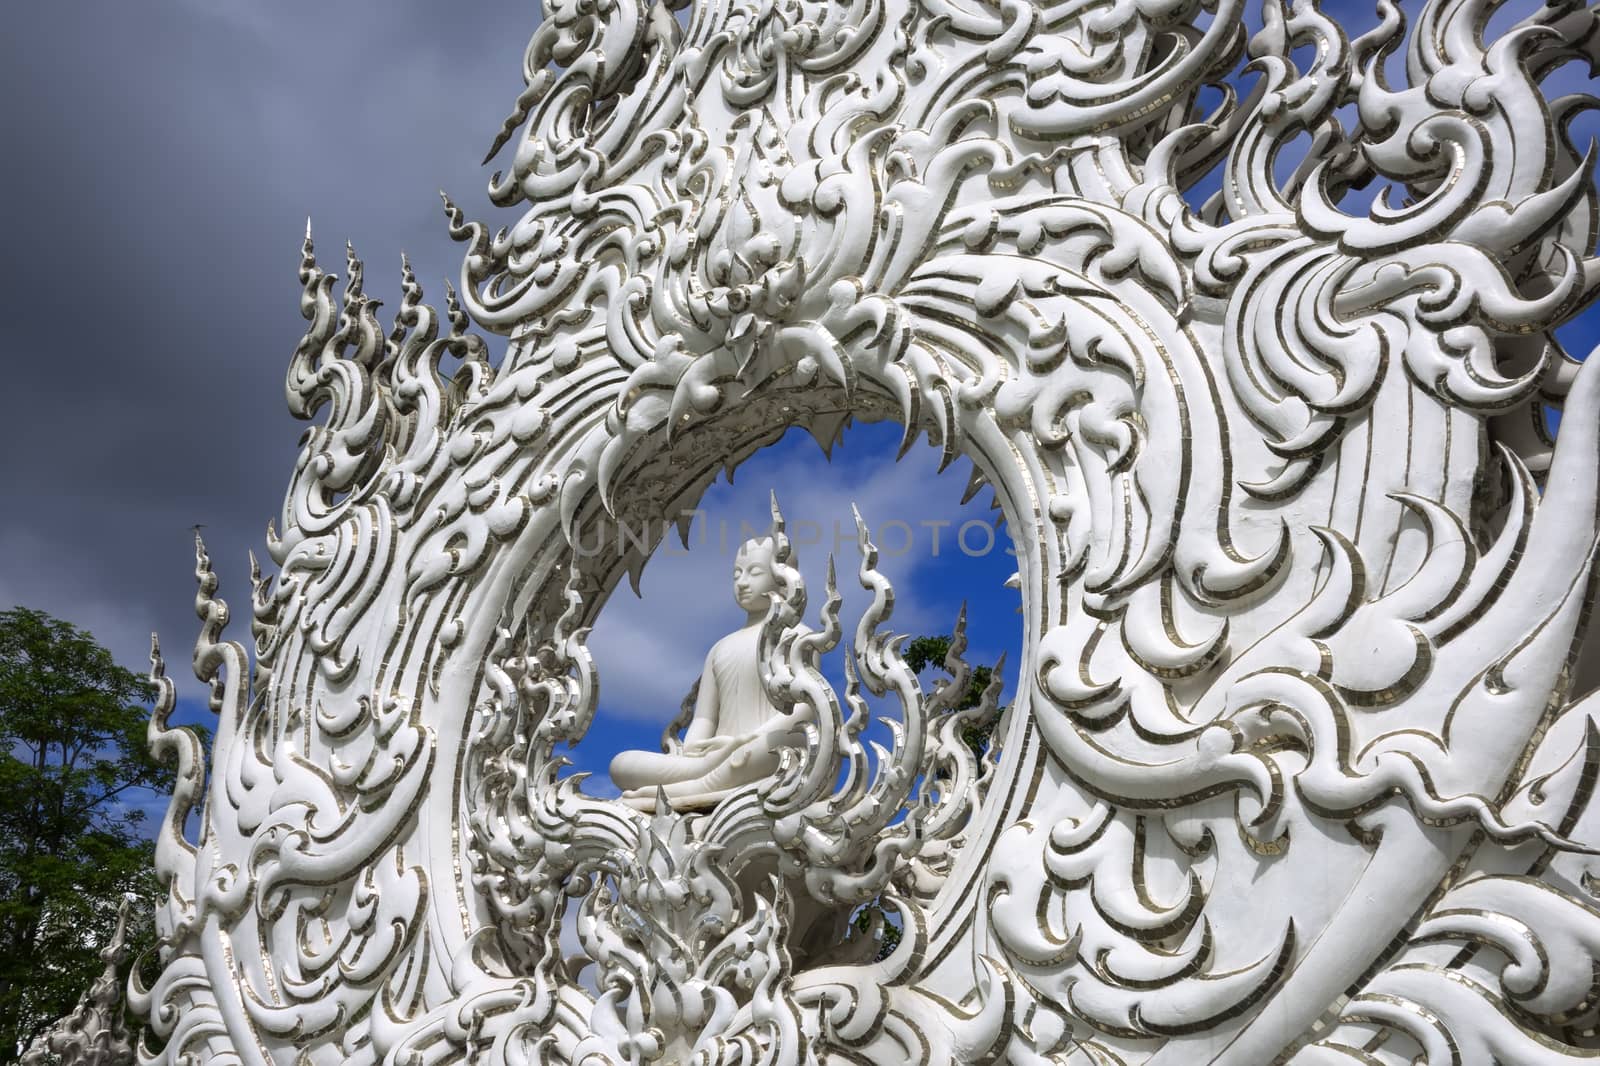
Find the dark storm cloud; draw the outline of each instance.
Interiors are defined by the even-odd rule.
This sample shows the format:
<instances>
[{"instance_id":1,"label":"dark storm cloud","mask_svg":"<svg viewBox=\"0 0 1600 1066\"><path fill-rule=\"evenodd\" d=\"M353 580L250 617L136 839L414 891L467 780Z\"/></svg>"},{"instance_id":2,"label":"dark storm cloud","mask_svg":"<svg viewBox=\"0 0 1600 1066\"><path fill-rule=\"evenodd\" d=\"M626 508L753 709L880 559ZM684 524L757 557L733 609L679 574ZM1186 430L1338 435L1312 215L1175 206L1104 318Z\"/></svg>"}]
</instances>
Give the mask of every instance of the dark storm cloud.
<instances>
[{"instance_id":1,"label":"dark storm cloud","mask_svg":"<svg viewBox=\"0 0 1600 1066\"><path fill-rule=\"evenodd\" d=\"M89 628L128 666L142 666L150 630L160 630L173 675L183 680L193 631L190 526L201 522L241 639L248 637L247 549L262 551L264 526L278 511L302 427L285 413L282 373L302 329L295 272L305 217L313 217L320 260L343 275L343 241L352 239L367 265L368 291L387 298L384 321L397 303L399 254L406 249L432 301L458 273L462 251L448 239L436 191L443 186L476 217L513 216L488 207L482 193L489 172L476 166L520 88L521 53L538 17L535 3L488 0L447 4L391 0L57 0L11 11L0 52L7 160L0 176L8 209L3 274L7 400L0 436L5 461L0 489L0 607L25 603Z\"/></svg>"}]
</instances>

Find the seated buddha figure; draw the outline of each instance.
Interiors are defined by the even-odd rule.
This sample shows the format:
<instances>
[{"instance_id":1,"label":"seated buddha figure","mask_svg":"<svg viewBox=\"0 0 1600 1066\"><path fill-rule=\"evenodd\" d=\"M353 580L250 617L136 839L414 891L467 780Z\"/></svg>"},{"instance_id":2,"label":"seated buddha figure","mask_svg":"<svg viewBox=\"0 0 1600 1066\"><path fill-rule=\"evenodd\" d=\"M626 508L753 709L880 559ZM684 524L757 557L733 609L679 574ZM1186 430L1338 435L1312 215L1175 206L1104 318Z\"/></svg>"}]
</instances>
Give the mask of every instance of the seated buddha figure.
<instances>
[{"instance_id":1,"label":"seated buddha figure","mask_svg":"<svg viewBox=\"0 0 1600 1066\"><path fill-rule=\"evenodd\" d=\"M736 554L733 577L736 603L748 613L745 625L715 642L705 660L692 715L678 752L623 751L610 764L610 778L622 791L622 801L644 810L654 810L658 788L664 791L674 810L710 807L731 792L767 777L778 768L782 749L803 744L803 719L780 709L769 699L761 679L760 638L769 603L769 594L779 589L770 537L745 542Z\"/></svg>"}]
</instances>

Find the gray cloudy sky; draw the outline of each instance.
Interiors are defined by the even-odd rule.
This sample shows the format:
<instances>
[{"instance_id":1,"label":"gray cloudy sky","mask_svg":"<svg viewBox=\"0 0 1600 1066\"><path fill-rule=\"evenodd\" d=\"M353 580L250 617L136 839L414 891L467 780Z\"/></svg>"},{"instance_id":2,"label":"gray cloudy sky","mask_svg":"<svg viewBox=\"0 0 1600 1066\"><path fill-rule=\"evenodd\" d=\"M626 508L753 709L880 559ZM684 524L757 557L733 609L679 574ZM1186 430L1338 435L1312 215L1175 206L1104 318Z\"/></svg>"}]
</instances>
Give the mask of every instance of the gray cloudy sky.
<instances>
[{"instance_id":1,"label":"gray cloudy sky","mask_svg":"<svg viewBox=\"0 0 1600 1066\"><path fill-rule=\"evenodd\" d=\"M287 359L302 330L295 273L305 218L312 215L323 260L341 268L346 237L367 261L368 289L398 305L398 255L407 249L431 299L459 269L460 251L445 232L437 191L443 187L480 218L490 210L482 194L489 172L476 166L520 89L521 53L538 16L529 0L478 0L447 4L417 0L51 0L10 9L0 47L8 240L4 254L6 413L0 424L0 607L21 602L88 628L131 667L144 663L150 629L158 629L178 677L195 629L189 526L201 522L237 621L247 615L246 550L262 545L265 525L278 511L302 426L286 414L282 382Z\"/></svg>"},{"instance_id":2,"label":"gray cloudy sky","mask_svg":"<svg viewBox=\"0 0 1600 1066\"><path fill-rule=\"evenodd\" d=\"M482 196L490 171L477 165L521 87L521 54L538 16L532 0L320 0L53 0L13 11L0 51L8 164L0 174L10 208L3 283L10 402L0 429L4 460L0 517L0 604L38 607L90 630L128 666L142 668L152 628L159 631L182 698L202 696L186 665L194 633L191 526L201 522L241 639L248 633L247 550L261 549L266 522L277 514L303 426L285 412L282 375L301 328L296 273L303 222L311 215L323 264L340 271L347 237L366 261L367 290L398 305L398 256L406 249L431 300L459 270L461 248L448 239L436 191L443 187L474 217L510 222ZM872 522L902 521L921 531L912 554L883 561L900 592L896 629L945 631L961 598L973 598L984 660L1016 637L1015 596L1000 587L1015 565L1001 552L965 565L948 538L938 559L924 522L988 515L987 495L963 511L957 506L968 468L959 463L928 493L934 453L920 447L900 466L884 466L898 432L875 426L852 435L828 480L815 446L788 441L707 498L714 517L765 522L767 487L777 486L791 514L829 526L856 500ZM610 748L652 742L694 676L709 641L741 619L727 584L731 558L704 549L646 569L643 602L623 592L592 637L603 680L597 742L582 762L598 770ZM819 585L825 551L801 549L808 577ZM840 575L849 586L855 556L849 548Z\"/></svg>"}]
</instances>

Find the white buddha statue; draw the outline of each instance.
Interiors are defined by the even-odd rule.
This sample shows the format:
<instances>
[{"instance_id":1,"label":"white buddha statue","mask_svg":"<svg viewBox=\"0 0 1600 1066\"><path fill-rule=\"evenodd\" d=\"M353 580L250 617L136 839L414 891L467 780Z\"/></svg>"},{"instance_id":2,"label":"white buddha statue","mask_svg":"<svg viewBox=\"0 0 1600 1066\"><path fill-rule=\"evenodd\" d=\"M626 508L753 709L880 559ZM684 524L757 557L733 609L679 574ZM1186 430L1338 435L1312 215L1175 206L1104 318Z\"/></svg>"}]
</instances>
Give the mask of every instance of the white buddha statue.
<instances>
[{"instance_id":1,"label":"white buddha statue","mask_svg":"<svg viewBox=\"0 0 1600 1066\"><path fill-rule=\"evenodd\" d=\"M786 714L769 699L760 677L760 636L769 603L769 594L780 589L774 570L774 544L769 537L743 543L736 556L733 575L735 600L748 613L745 625L714 643L705 661L692 716L679 753L624 751L610 762L610 779L623 790L621 800L644 810L654 810L658 788L664 791L674 810L710 807L731 792L767 777L778 768L782 749L803 744L803 721L797 714Z\"/></svg>"}]
</instances>

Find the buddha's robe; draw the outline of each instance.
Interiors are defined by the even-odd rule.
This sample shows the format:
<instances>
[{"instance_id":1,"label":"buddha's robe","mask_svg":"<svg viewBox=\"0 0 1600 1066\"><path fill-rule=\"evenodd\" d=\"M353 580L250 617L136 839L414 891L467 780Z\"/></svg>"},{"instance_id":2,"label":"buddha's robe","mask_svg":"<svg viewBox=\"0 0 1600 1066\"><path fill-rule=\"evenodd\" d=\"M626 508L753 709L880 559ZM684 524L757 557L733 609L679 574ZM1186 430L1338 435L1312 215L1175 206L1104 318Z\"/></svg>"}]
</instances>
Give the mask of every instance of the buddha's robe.
<instances>
[{"instance_id":1,"label":"buddha's robe","mask_svg":"<svg viewBox=\"0 0 1600 1066\"><path fill-rule=\"evenodd\" d=\"M778 768L781 749L800 743L800 720L782 711L768 698L760 677L760 623L748 625L720 639L709 651L702 674L693 718L686 732L681 754L627 751L614 758L610 770L613 782L624 790L623 801L652 810L658 788L662 788L676 809L709 806L739 788L767 777Z\"/></svg>"}]
</instances>

